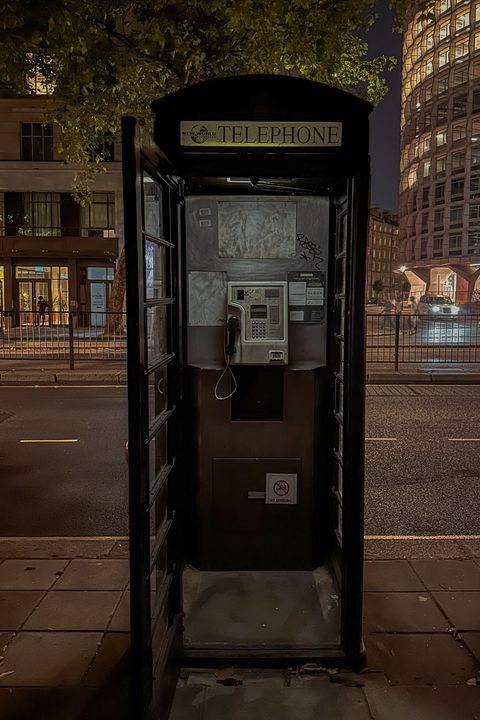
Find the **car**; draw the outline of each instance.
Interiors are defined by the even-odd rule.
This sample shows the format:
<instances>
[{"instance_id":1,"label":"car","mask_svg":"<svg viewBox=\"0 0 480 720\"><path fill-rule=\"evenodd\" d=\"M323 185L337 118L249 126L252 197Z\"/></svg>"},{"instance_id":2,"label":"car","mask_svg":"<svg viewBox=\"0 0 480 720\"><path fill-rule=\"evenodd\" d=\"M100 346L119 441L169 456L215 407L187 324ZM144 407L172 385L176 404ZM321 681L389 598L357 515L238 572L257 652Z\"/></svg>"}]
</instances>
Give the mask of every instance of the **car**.
<instances>
[{"instance_id":1,"label":"car","mask_svg":"<svg viewBox=\"0 0 480 720\"><path fill-rule=\"evenodd\" d=\"M460 312L460 307L454 303L450 297L433 295L425 295L420 298L418 305L418 313L421 315L426 315L438 317L447 316L457 316Z\"/></svg>"}]
</instances>

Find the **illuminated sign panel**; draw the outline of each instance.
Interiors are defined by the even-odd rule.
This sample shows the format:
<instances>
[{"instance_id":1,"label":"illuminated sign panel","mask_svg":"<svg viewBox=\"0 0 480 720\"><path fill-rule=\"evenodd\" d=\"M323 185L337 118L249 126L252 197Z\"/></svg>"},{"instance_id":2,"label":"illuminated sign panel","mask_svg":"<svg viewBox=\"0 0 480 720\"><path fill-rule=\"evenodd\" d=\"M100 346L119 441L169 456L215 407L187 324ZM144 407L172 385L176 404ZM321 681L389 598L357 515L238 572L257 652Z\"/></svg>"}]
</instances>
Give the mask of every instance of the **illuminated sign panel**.
<instances>
[{"instance_id":1,"label":"illuminated sign panel","mask_svg":"<svg viewBox=\"0 0 480 720\"><path fill-rule=\"evenodd\" d=\"M180 125L180 145L186 147L293 147L297 148L302 147L316 148L325 147L342 147L342 122L285 122L281 121L273 122L223 121L182 121Z\"/></svg>"}]
</instances>

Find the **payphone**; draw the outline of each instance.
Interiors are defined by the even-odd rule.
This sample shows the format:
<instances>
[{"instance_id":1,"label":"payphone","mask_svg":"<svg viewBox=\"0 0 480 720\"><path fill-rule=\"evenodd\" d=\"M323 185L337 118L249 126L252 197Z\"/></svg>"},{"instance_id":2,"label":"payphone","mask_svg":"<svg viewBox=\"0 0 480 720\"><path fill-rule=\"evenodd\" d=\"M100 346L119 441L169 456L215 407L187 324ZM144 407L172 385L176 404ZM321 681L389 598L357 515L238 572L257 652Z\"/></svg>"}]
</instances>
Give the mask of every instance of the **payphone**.
<instances>
[{"instance_id":1,"label":"payphone","mask_svg":"<svg viewBox=\"0 0 480 720\"><path fill-rule=\"evenodd\" d=\"M275 363L288 364L288 306L286 282L229 282L228 284L228 338L227 353L232 364L264 364Z\"/></svg>"}]
</instances>

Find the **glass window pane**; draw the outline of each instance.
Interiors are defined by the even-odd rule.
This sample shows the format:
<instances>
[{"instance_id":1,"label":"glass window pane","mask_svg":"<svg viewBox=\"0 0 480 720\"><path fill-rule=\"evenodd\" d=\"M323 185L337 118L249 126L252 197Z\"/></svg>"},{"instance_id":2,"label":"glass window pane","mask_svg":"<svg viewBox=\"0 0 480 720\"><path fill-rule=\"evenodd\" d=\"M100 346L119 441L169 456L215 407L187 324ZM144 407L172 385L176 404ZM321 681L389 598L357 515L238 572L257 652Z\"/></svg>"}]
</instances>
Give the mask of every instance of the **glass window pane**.
<instances>
[{"instance_id":1,"label":"glass window pane","mask_svg":"<svg viewBox=\"0 0 480 720\"><path fill-rule=\"evenodd\" d=\"M149 425L151 426L155 420L168 406L168 391L167 387L168 369L168 365L164 365L148 375L148 399Z\"/></svg>"},{"instance_id":2,"label":"glass window pane","mask_svg":"<svg viewBox=\"0 0 480 720\"><path fill-rule=\"evenodd\" d=\"M99 267L87 267L87 278L90 280L102 280L106 279L106 275L107 269Z\"/></svg>"},{"instance_id":3,"label":"glass window pane","mask_svg":"<svg viewBox=\"0 0 480 720\"><path fill-rule=\"evenodd\" d=\"M144 226L145 232L155 237L164 238L163 229L162 190L149 174L144 173L143 181L144 199Z\"/></svg>"},{"instance_id":4,"label":"glass window pane","mask_svg":"<svg viewBox=\"0 0 480 720\"><path fill-rule=\"evenodd\" d=\"M167 248L156 243L147 240L145 244L145 295L147 300L151 299L167 297L168 295L166 284L166 270Z\"/></svg>"},{"instance_id":5,"label":"glass window pane","mask_svg":"<svg viewBox=\"0 0 480 720\"><path fill-rule=\"evenodd\" d=\"M148 447L149 467L149 487L153 488L155 484L155 480L168 463L167 444L167 426L163 425L149 443Z\"/></svg>"},{"instance_id":6,"label":"glass window pane","mask_svg":"<svg viewBox=\"0 0 480 720\"><path fill-rule=\"evenodd\" d=\"M147 356L147 361L149 366L169 352L168 331L168 322L169 306L161 305L147 308L145 320L146 324Z\"/></svg>"}]
</instances>

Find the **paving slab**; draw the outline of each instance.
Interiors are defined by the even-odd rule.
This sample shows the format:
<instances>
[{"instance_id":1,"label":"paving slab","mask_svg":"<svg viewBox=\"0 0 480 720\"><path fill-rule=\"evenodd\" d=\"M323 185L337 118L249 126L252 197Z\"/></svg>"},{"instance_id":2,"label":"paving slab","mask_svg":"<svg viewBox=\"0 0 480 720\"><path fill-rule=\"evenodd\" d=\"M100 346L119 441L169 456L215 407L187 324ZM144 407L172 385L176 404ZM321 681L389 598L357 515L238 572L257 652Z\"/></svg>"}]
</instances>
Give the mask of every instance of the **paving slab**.
<instances>
[{"instance_id":1,"label":"paving slab","mask_svg":"<svg viewBox=\"0 0 480 720\"><path fill-rule=\"evenodd\" d=\"M115 543L112 549L109 554L109 557L116 558L124 558L129 559L129 541L120 541Z\"/></svg>"},{"instance_id":2,"label":"paving slab","mask_svg":"<svg viewBox=\"0 0 480 720\"><path fill-rule=\"evenodd\" d=\"M372 720L362 690L323 682L312 682L303 687L278 688L265 685L252 685L244 687L230 688L219 686L206 688L205 695L203 720L267 720L311 720L317 717L325 717L326 707L330 717L336 720ZM181 720L179 715L173 720Z\"/></svg>"},{"instance_id":3,"label":"paving slab","mask_svg":"<svg viewBox=\"0 0 480 720\"><path fill-rule=\"evenodd\" d=\"M108 628L109 632L128 632L130 629L130 593L126 590L123 594L116 608Z\"/></svg>"},{"instance_id":4,"label":"paving slab","mask_svg":"<svg viewBox=\"0 0 480 720\"><path fill-rule=\"evenodd\" d=\"M462 632L461 636L465 644L470 651L474 656L480 665L480 630L477 632Z\"/></svg>"},{"instance_id":5,"label":"paving slab","mask_svg":"<svg viewBox=\"0 0 480 720\"><path fill-rule=\"evenodd\" d=\"M23 627L27 630L78 630L87 631L104 630L115 610L121 596L121 592L107 591L51 591L44 598Z\"/></svg>"},{"instance_id":6,"label":"paving slab","mask_svg":"<svg viewBox=\"0 0 480 720\"><path fill-rule=\"evenodd\" d=\"M78 687L94 656L103 633L89 632L25 632L21 631L8 644L5 654L5 659L1 666L2 672L15 671L10 675L0 679L0 686Z\"/></svg>"},{"instance_id":7,"label":"paving slab","mask_svg":"<svg viewBox=\"0 0 480 720\"><path fill-rule=\"evenodd\" d=\"M86 699L86 693L84 689L71 688L67 689L59 688L48 689L44 688L32 688L17 687L13 688L0 688L0 717L4 720L77 720Z\"/></svg>"},{"instance_id":8,"label":"paving slab","mask_svg":"<svg viewBox=\"0 0 480 720\"><path fill-rule=\"evenodd\" d=\"M424 590L425 587L406 560L383 560L381 561L366 561L364 564L364 591L407 591Z\"/></svg>"},{"instance_id":9,"label":"paving slab","mask_svg":"<svg viewBox=\"0 0 480 720\"><path fill-rule=\"evenodd\" d=\"M479 667L464 645L454 640L451 635L417 633L419 634L374 634L366 637L367 651L367 664L370 669L383 672L391 682L407 685L428 685L441 686L462 684L475 675Z\"/></svg>"},{"instance_id":10,"label":"paving slab","mask_svg":"<svg viewBox=\"0 0 480 720\"><path fill-rule=\"evenodd\" d=\"M73 558L77 557L94 558L107 556L115 544L115 540L85 540L72 538L52 539L33 538L13 539L2 537L0 541L0 559L10 559L21 558L30 559L43 558L47 559L58 558Z\"/></svg>"},{"instance_id":11,"label":"paving slab","mask_svg":"<svg viewBox=\"0 0 480 720\"><path fill-rule=\"evenodd\" d=\"M461 686L445 688L423 687L408 687L390 686L385 683L377 683L372 686L366 685L365 692L374 720L479 720L480 716L478 692L478 688Z\"/></svg>"},{"instance_id":12,"label":"paving slab","mask_svg":"<svg viewBox=\"0 0 480 720\"><path fill-rule=\"evenodd\" d=\"M129 580L129 568L127 560L110 558L106 559L73 559L54 585L54 590L124 590Z\"/></svg>"},{"instance_id":13,"label":"paving slab","mask_svg":"<svg viewBox=\"0 0 480 720\"><path fill-rule=\"evenodd\" d=\"M83 679L82 684L88 686L97 687L103 685L115 672L119 664L126 659L130 645L130 637L129 633L106 633L104 636L91 665Z\"/></svg>"},{"instance_id":14,"label":"paving slab","mask_svg":"<svg viewBox=\"0 0 480 720\"><path fill-rule=\"evenodd\" d=\"M456 592L452 593L440 592L434 592L433 596L454 627L458 630L478 630L480 625L480 592Z\"/></svg>"},{"instance_id":15,"label":"paving slab","mask_svg":"<svg viewBox=\"0 0 480 720\"><path fill-rule=\"evenodd\" d=\"M459 542L450 540L445 541L441 540L410 541L406 540L366 540L365 545L364 556L366 560L397 559L435 559L468 557L467 550L461 546Z\"/></svg>"},{"instance_id":16,"label":"paving slab","mask_svg":"<svg viewBox=\"0 0 480 720\"><path fill-rule=\"evenodd\" d=\"M43 591L12 591L0 591L0 630L4 631L8 630L13 631L18 630L23 624L43 596Z\"/></svg>"},{"instance_id":17,"label":"paving slab","mask_svg":"<svg viewBox=\"0 0 480 720\"><path fill-rule=\"evenodd\" d=\"M420 560L412 561L412 566L427 588L434 591L459 590L480 591L480 567L473 559L445 559L441 561Z\"/></svg>"},{"instance_id":18,"label":"paving slab","mask_svg":"<svg viewBox=\"0 0 480 720\"><path fill-rule=\"evenodd\" d=\"M366 629L371 632L447 632L449 625L448 620L440 611L433 600L426 591L416 592L395 592L391 593L369 592L364 593L364 619Z\"/></svg>"},{"instance_id":19,"label":"paving slab","mask_svg":"<svg viewBox=\"0 0 480 720\"><path fill-rule=\"evenodd\" d=\"M206 690L205 686L197 685L177 688L172 707L168 720L203 720L204 714L204 706Z\"/></svg>"},{"instance_id":20,"label":"paving slab","mask_svg":"<svg viewBox=\"0 0 480 720\"><path fill-rule=\"evenodd\" d=\"M0 566L0 589L9 590L48 590L55 582L68 564L68 560L52 559L36 559L32 560L12 559L6 559Z\"/></svg>"}]
</instances>

